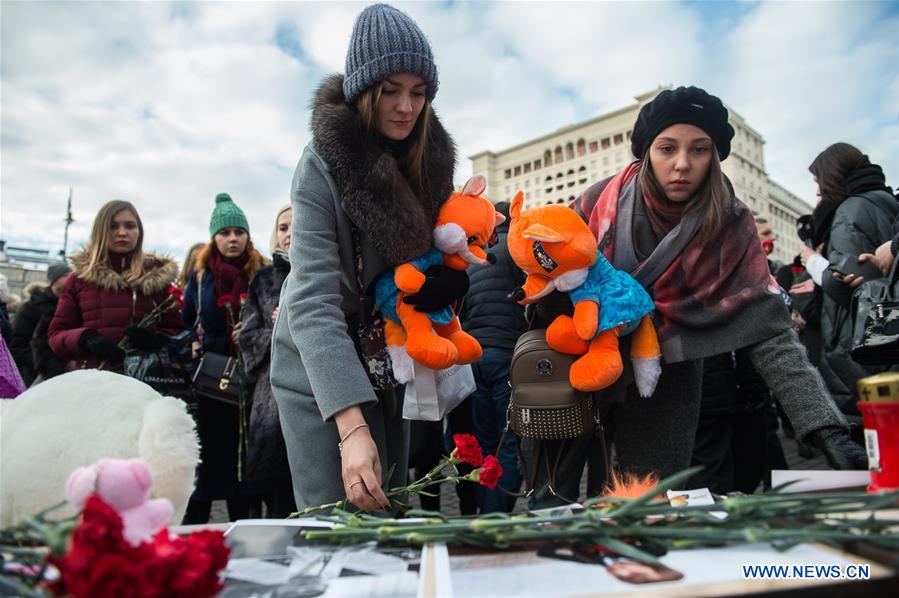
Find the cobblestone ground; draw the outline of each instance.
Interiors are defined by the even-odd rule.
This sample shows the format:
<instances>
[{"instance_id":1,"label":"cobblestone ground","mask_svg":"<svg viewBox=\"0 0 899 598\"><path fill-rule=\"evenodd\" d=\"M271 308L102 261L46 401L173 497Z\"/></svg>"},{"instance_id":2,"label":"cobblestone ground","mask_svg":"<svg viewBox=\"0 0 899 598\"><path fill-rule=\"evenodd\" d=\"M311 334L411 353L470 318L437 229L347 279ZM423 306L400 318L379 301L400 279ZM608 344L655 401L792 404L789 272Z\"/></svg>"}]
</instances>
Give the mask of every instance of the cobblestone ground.
<instances>
[{"instance_id":1,"label":"cobblestone ground","mask_svg":"<svg viewBox=\"0 0 899 598\"><path fill-rule=\"evenodd\" d=\"M829 468L823 456L819 451L815 451L815 456L810 459L805 459L798 454L798 448L796 440L785 438L780 431L781 440L788 463L791 469L810 470L825 470ZM441 511L449 515L460 515L459 502L454 487L448 484L441 486ZM216 501L213 505L211 522L224 522L228 521L225 501ZM516 511L524 508L524 501L520 498L516 504ZM585 485L581 490L581 497L586 494ZM413 499L413 504L418 505L417 497Z\"/></svg>"}]
</instances>

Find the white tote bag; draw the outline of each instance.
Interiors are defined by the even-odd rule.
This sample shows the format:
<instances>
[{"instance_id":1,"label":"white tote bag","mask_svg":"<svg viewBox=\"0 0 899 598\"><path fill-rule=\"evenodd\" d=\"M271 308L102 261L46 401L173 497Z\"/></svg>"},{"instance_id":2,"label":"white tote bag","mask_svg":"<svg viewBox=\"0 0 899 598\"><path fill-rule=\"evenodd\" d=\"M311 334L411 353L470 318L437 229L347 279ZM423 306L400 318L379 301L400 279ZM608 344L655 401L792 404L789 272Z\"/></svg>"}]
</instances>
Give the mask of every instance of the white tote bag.
<instances>
[{"instance_id":1,"label":"white tote bag","mask_svg":"<svg viewBox=\"0 0 899 598\"><path fill-rule=\"evenodd\" d=\"M403 419L427 421L438 421L468 397L476 388L472 369L470 365L455 365L437 372L415 362L414 367L414 379L412 383L407 383L404 401L403 412Z\"/></svg>"}]
</instances>

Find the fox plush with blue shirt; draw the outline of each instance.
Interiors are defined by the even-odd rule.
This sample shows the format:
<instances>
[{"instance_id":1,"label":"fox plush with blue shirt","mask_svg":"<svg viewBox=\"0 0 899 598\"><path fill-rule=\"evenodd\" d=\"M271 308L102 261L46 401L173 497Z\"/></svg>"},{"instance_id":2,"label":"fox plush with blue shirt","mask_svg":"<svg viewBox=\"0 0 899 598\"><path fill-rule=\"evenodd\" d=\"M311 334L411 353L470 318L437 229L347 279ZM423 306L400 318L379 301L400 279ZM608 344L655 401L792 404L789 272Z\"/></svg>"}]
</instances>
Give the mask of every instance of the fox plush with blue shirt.
<instances>
[{"instance_id":1,"label":"fox plush with blue shirt","mask_svg":"<svg viewBox=\"0 0 899 598\"><path fill-rule=\"evenodd\" d=\"M375 305L385 318L385 339L395 379L402 384L413 377L413 360L433 370L445 369L453 365L473 363L482 357L482 348L476 339L462 330L458 318L450 306L435 312L421 313L401 300L405 295L418 292L426 281L425 272L429 267L441 263L450 268L463 271L470 265L487 266L490 261L485 249L494 237L495 226L505 221L505 217L494 209L493 204L482 195L487 185L483 176L477 175L468 180L460 192L454 193L442 204L433 233L434 248L419 258L400 265L379 279L375 288Z\"/></svg>"},{"instance_id":2,"label":"fox plush with blue shirt","mask_svg":"<svg viewBox=\"0 0 899 598\"><path fill-rule=\"evenodd\" d=\"M639 395L649 397L654 390L661 372L659 341L650 315L654 308L654 302L644 288L625 272L615 269L597 249L597 241L587 225L574 210L562 205L547 205L522 212L523 194L519 191L513 200L510 210L511 219L508 241L510 256L527 275L525 285L513 292L513 298L523 304L533 303L557 290L568 293L574 308L574 316L560 315L547 328L546 339L549 346L558 352L583 356L570 367L569 380L573 388L587 393L611 386L623 373L623 363L619 348L619 337L631 334L630 356Z\"/></svg>"}]
</instances>

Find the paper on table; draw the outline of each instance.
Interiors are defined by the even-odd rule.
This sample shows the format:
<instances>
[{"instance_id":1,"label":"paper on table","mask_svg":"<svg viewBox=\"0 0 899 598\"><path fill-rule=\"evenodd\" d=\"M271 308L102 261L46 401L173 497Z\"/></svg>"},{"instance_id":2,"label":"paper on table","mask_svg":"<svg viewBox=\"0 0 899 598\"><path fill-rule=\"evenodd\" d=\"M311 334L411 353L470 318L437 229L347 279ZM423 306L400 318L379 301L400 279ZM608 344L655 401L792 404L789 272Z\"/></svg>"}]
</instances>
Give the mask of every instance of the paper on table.
<instances>
[{"instance_id":1,"label":"paper on table","mask_svg":"<svg viewBox=\"0 0 899 598\"><path fill-rule=\"evenodd\" d=\"M453 591L458 596L480 596L488 587L490 596L516 598L531 596L577 597L625 593L663 595L677 591L679 595L709 595L698 591L687 594L691 587L727 582L744 582L742 565L762 564L801 565L810 563L847 565L862 559L803 544L785 552L779 552L767 544L752 544L715 548L700 548L689 550L673 550L660 559L665 565L684 574L682 580L644 584L633 584L617 579L602 565L580 563L539 557L533 552L512 552L483 555L454 556L450 558ZM788 580L793 587L802 582L798 580Z\"/></svg>"},{"instance_id":2,"label":"paper on table","mask_svg":"<svg viewBox=\"0 0 899 598\"><path fill-rule=\"evenodd\" d=\"M413 598L416 594L419 575L413 572L406 572L399 574L376 576L353 576L336 578L328 582L328 588L321 598L341 597L386 596L400 598Z\"/></svg>"},{"instance_id":3,"label":"paper on table","mask_svg":"<svg viewBox=\"0 0 899 598\"><path fill-rule=\"evenodd\" d=\"M793 493L851 488L867 487L871 480L869 471L837 470L772 470L772 486L776 487L787 482L798 481L782 491L786 493Z\"/></svg>"},{"instance_id":4,"label":"paper on table","mask_svg":"<svg viewBox=\"0 0 899 598\"><path fill-rule=\"evenodd\" d=\"M227 578L266 585L279 585L286 584L290 576L290 568L284 565L255 558L238 558L229 560L226 571Z\"/></svg>"}]
</instances>

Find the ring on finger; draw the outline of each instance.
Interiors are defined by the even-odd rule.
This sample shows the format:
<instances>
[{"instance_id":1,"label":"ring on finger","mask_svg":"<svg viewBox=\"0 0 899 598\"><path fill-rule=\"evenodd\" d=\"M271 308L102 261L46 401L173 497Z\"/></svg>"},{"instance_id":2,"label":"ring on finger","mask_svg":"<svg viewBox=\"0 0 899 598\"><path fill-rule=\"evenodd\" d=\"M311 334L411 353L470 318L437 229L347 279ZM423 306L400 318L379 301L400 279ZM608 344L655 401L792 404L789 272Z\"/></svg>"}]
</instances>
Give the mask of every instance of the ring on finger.
<instances>
[{"instance_id":1,"label":"ring on finger","mask_svg":"<svg viewBox=\"0 0 899 598\"><path fill-rule=\"evenodd\" d=\"M357 480L349 485L349 488L351 488L358 484L364 484L364 481L362 480Z\"/></svg>"}]
</instances>

